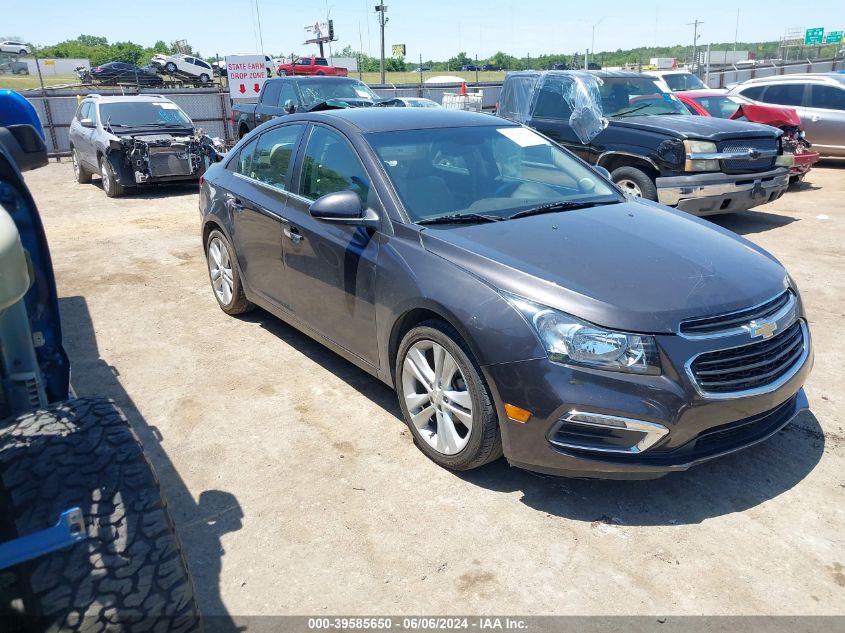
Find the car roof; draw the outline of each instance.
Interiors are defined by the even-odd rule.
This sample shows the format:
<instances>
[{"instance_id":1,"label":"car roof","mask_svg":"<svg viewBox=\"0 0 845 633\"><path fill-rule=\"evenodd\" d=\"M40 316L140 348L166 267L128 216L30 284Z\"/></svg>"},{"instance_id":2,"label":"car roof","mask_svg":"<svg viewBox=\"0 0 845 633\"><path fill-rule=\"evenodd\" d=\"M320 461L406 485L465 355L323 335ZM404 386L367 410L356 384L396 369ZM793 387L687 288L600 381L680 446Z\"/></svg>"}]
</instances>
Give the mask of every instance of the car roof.
<instances>
[{"instance_id":1,"label":"car roof","mask_svg":"<svg viewBox=\"0 0 845 633\"><path fill-rule=\"evenodd\" d=\"M737 87L751 84L774 83L785 81L814 82L827 83L845 83L845 75L837 73L802 73L798 74L776 75L751 79L744 82Z\"/></svg>"},{"instance_id":2,"label":"car roof","mask_svg":"<svg viewBox=\"0 0 845 633\"><path fill-rule=\"evenodd\" d=\"M91 99L99 103L133 102L154 102L159 103L163 101L171 101L164 96L151 94L137 95L116 95L104 96L96 94L90 94L85 97L87 99Z\"/></svg>"},{"instance_id":3,"label":"car roof","mask_svg":"<svg viewBox=\"0 0 845 633\"><path fill-rule=\"evenodd\" d=\"M691 98L722 96L728 96L724 90L716 89L700 89L698 90L694 90L682 91L674 94L679 98L681 98L685 96Z\"/></svg>"},{"instance_id":4,"label":"car roof","mask_svg":"<svg viewBox=\"0 0 845 633\"><path fill-rule=\"evenodd\" d=\"M322 121L329 123L346 123L365 133L376 132L461 127L502 126L516 126L513 122L492 115L458 110L427 108L414 109L394 108L368 108L364 107L321 111L281 118L281 121L301 120Z\"/></svg>"},{"instance_id":5,"label":"car roof","mask_svg":"<svg viewBox=\"0 0 845 633\"><path fill-rule=\"evenodd\" d=\"M511 72L507 73L506 78L514 76L539 76L544 73L550 76L569 76L574 72L584 72L602 78L620 77L629 78L641 78L643 77L654 80L654 77L641 73L619 70L591 70L583 71L545 70L541 71L535 70L527 70L523 71Z\"/></svg>"}]
</instances>

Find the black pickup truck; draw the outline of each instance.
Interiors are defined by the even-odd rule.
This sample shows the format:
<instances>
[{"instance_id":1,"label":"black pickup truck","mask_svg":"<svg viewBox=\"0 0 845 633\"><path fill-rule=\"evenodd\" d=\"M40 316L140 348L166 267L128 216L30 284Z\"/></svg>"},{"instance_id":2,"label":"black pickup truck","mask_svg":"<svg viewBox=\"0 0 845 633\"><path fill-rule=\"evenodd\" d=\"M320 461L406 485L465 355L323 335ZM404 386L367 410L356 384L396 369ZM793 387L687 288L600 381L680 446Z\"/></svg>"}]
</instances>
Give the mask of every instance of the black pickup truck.
<instances>
[{"instance_id":1,"label":"black pickup truck","mask_svg":"<svg viewBox=\"0 0 845 633\"><path fill-rule=\"evenodd\" d=\"M631 195L640 196L702 216L750 209L779 198L788 187L788 167L791 156L782 152L779 129L747 122L692 116L675 96L664 91L652 76L619 71L589 72L599 79L594 105L608 120L607 126L586 143L580 140L573 126L584 112L577 111L573 119L573 74L566 72L549 71L508 73L503 87L497 114L529 126L561 144L587 162L606 168L617 185Z\"/></svg>"},{"instance_id":2,"label":"black pickup truck","mask_svg":"<svg viewBox=\"0 0 845 633\"><path fill-rule=\"evenodd\" d=\"M355 78L335 77L286 76L266 80L260 94L258 103L234 104L232 111L232 124L238 138L242 138L255 127L271 119L296 112L312 110L328 104L328 107L355 107L372 106L379 97L365 84Z\"/></svg>"}]
</instances>

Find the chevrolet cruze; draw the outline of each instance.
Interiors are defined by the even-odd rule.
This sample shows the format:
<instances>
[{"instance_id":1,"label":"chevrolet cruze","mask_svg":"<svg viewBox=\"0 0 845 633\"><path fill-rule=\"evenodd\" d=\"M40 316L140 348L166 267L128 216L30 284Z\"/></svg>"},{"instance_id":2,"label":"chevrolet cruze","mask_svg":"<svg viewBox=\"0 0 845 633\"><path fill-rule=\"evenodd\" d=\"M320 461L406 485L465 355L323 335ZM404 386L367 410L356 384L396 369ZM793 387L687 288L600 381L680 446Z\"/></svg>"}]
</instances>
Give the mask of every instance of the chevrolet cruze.
<instances>
[{"instance_id":1,"label":"chevrolet cruze","mask_svg":"<svg viewBox=\"0 0 845 633\"><path fill-rule=\"evenodd\" d=\"M513 465L545 473L586 477L654 478L750 446L776 433L808 405L802 386L812 365L811 340L798 289L777 259L745 239L708 222L649 201L626 198L606 177L533 130L487 115L444 110L381 108L314 111L267 122L242 139L222 162L208 168L201 185L202 236L214 298L225 313L236 315L259 305L395 388L403 415L419 448L439 465L456 470L472 469L503 456Z\"/></svg>"}]
</instances>

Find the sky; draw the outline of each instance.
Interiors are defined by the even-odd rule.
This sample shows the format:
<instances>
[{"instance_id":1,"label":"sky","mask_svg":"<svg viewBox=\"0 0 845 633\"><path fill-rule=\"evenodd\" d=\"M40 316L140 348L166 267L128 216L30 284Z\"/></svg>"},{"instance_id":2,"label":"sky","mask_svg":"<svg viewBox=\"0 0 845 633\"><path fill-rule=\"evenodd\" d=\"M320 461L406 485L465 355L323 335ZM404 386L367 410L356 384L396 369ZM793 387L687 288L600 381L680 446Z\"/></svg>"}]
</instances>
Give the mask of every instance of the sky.
<instances>
[{"instance_id":1,"label":"sky","mask_svg":"<svg viewBox=\"0 0 845 633\"><path fill-rule=\"evenodd\" d=\"M828 30L845 30L845 1L837 0L742 2L682 2L663 0L572 2L556 0L384 0L388 7L385 43L388 57L392 44L406 44L408 61L447 59L461 51L481 60L499 50L516 56L581 52L590 47L594 31L596 51L634 48L639 46L693 44L693 21L699 20L700 45L717 42L743 41L777 40L788 28L824 27ZM306 25L332 17L338 41L331 46L336 52L348 44L377 58L379 51L379 28L374 6L378 0L257 0L262 33L255 27L254 0L147 0L75 3L64 0L0 0L0 36L18 36L39 45L51 44L83 34L106 36L110 42L128 40L150 46L157 40L187 39L202 55L260 52L271 54L309 54L317 51L315 45L304 45Z\"/></svg>"}]
</instances>

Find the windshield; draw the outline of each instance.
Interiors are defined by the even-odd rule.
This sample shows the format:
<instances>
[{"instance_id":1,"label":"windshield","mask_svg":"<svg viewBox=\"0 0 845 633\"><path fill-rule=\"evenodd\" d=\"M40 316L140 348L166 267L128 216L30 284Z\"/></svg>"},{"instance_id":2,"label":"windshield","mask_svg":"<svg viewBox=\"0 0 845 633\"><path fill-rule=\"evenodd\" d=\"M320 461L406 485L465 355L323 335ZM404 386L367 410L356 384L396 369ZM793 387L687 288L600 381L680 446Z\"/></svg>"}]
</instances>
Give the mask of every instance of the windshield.
<instances>
[{"instance_id":1,"label":"windshield","mask_svg":"<svg viewBox=\"0 0 845 633\"><path fill-rule=\"evenodd\" d=\"M334 79L307 79L299 84L305 108L333 99L365 99L374 101L379 98L363 83L357 80L341 81Z\"/></svg>"},{"instance_id":2,"label":"windshield","mask_svg":"<svg viewBox=\"0 0 845 633\"><path fill-rule=\"evenodd\" d=\"M691 73L675 73L663 75L664 80L671 90L676 91L684 91L691 90L708 89L708 86L701 81L697 76Z\"/></svg>"},{"instance_id":3,"label":"windshield","mask_svg":"<svg viewBox=\"0 0 845 633\"><path fill-rule=\"evenodd\" d=\"M417 222L448 215L468 213L482 214L495 218L507 218L518 212L553 203L583 203L620 200L620 193L593 170L528 128L513 126L504 127L480 126L460 128L440 128L370 133L366 137L380 159L412 221Z\"/></svg>"},{"instance_id":4,"label":"windshield","mask_svg":"<svg viewBox=\"0 0 845 633\"><path fill-rule=\"evenodd\" d=\"M675 95L663 91L653 78L639 77L605 77L602 84L599 88L603 112L606 117L620 117L636 115L689 114Z\"/></svg>"},{"instance_id":5,"label":"windshield","mask_svg":"<svg viewBox=\"0 0 845 633\"><path fill-rule=\"evenodd\" d=\"M705 109L711 116L721 118L731 118L737 111L742 104L747 102L746 100L737 98L732 96L716 95L717 96L698 97L694 100Z\"/></svg>"},{"instance_id":6,"label":"windshield","mask_svg":"<svg viewBox=\"0 0 845 633\"><path fill-rule=\"evenodd\" d=\"M193 124L189 117L174 103L167 101L160 102L130 102L104 103L100 105L100 116L103 126L110 125L124 127L185 127L192 128Z\"/></svg>"}]
</instances>

